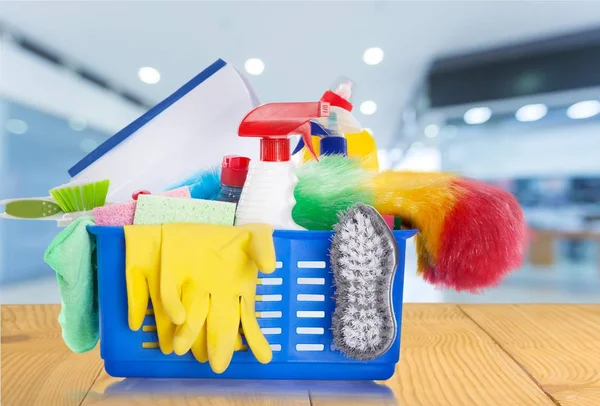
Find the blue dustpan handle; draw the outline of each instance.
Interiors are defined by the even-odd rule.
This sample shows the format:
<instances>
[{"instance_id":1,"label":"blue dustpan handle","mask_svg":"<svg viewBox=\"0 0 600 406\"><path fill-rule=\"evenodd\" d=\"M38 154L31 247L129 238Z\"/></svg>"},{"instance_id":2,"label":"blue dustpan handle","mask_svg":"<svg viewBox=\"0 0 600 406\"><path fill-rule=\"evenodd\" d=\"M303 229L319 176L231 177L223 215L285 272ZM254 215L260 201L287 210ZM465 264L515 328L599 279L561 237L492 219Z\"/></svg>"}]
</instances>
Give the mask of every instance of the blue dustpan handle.
<instances>
[{"instance_id":1,"label":"blue dustpan handle","mask_svg":"<svg viewBox=\"0 0 600 406\"><path fill-rule=\"evenodd\" d=\"M326 129L324 129L320 124L311 121L311 135L319 136L321 137L329 135L329 134ZM299 152L305 145L302 139L300 139L300 140L294 150L293 149L292 155L293 155Z\"/></svg>"}]
</instances>

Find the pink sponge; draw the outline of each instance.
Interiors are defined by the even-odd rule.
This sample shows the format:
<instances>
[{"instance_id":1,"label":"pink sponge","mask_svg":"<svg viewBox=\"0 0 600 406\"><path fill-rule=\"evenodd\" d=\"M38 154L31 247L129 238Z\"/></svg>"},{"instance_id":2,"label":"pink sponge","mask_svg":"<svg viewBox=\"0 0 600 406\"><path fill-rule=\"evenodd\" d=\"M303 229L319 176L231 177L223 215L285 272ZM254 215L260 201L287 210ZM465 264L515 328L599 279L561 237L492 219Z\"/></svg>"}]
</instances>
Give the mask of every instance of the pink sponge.
<instances>
[{"instance_id":1,"label":"pink sponge","mask_svg":"<svg viewBox=\"0 0 600 406\"><path fill-rule=\"evenodd\" d=\"M100 226L118 226L131 225L133 224L137 201L133 200L132 201L112 204L96 208L92 211L96 224ZM165 192L163 196L186 198L191 198L189 187L182 187Z\"/></svg>"}]
</instances>

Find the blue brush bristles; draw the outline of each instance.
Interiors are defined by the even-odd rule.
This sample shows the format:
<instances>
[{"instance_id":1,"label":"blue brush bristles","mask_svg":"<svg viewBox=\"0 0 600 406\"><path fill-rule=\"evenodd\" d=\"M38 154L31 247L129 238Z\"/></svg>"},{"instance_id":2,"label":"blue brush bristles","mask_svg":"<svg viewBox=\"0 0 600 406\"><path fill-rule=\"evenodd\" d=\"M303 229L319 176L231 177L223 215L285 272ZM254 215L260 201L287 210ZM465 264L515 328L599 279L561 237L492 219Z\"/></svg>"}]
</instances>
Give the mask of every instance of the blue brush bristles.
<instances>
[{"instance_id":1,"label":"blue brush bristles","mask_svg":"<svg viewBox=\"0 0 600 406\"><path fill-rule=\"evenodd\" d=\"M186 186L189 187L190 191L191 197L196 199L213 200L217 200L220 190L220 166L216 166L195 173L181 182L169 187L170 190Z\"/></svg>"}]
</instances>

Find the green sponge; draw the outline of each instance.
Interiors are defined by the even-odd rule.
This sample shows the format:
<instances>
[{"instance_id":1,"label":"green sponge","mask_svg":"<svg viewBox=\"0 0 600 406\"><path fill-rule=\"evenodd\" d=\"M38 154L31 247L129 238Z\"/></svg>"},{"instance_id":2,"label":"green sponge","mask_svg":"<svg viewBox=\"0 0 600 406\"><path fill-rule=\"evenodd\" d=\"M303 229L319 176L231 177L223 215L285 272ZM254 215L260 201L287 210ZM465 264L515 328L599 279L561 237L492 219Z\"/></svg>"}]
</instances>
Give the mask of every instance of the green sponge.
<instances>
[{"instance_id":1,"label":"green sponge","mask_svg":"<svg viewBox=\"0 0 600 406\"><path fill-rule=\"evenodd\" d=\"M154 195L140 195L138 199L134 219L134 224L192 223L201 223L225 225L233 225L235 216L236 204L227 202L213 201L198 199L185 199Z\"/></svg>"},{"instance_id":2,"label":"green sponge","mask_svg":"<svg viewBox=\"0 0 600 406\"><path fill-rule=\"evenodd\" d=\"M346 211L350 207L357 203L373 205L374 201L374 196L368 185L373 175L370 171L363 169L360 160L351 159L338 155L320 156L319 161L310 161L296 169L298 180L294 193L296 201L292 214L294 221L299 225L309 230L331 230L338 221L338 213Z\"/></svg>"}]
</instances>

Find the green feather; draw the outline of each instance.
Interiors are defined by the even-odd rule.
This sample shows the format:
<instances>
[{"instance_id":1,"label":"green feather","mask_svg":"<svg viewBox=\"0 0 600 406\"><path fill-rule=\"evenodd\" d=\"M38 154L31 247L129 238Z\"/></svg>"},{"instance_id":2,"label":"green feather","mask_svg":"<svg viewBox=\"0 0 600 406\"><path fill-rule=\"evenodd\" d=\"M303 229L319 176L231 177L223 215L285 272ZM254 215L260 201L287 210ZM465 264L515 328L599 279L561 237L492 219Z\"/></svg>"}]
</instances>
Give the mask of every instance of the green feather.
<instances>
[{"instance_id":1,"label":"green feather","mask_svg":"<svg viewBox=\"0 0 600 406\"><path fill-rule=\"evenodd\" d=\"M292 214L294 221L299 225L309 230L331 230L338 221L338 213L346 210L351 206L359 202L368 205L374 205L374 195L367 185L374 174L362 168L360 161L337 155L319 157L319 162L310 161L296 169L298 180L294 193L296 201Z\"/></svg>"}]
</instances>

